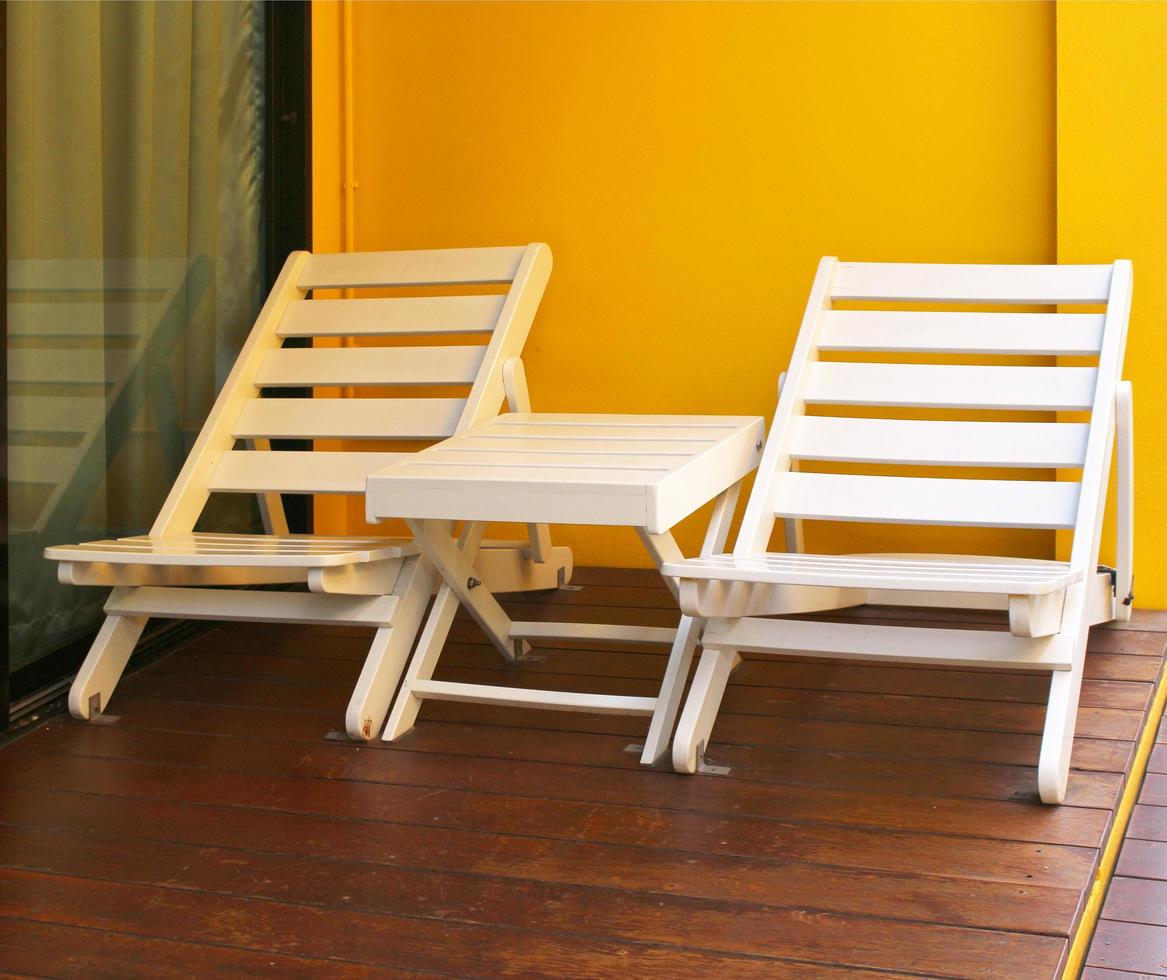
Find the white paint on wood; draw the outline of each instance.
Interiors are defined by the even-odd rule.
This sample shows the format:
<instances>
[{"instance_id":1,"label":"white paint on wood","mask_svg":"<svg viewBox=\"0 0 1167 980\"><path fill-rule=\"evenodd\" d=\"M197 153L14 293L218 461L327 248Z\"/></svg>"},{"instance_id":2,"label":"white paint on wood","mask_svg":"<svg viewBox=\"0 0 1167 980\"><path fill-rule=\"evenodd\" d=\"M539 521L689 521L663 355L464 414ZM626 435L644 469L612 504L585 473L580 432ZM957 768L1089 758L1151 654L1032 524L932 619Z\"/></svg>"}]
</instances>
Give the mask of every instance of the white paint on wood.
<instances>
[{"instance_id":1,"label":"white paint on wood","mask_svg":"<svg viewBox=\"0 0 1167 980\"><path fill-rule=\"evenodd\" d=\"M463 296L397 297L375 299L299 300L291 302L276 331L280 337L361 337L407 335L431 335L491 332L506 298L501 295L467 295Z\"/></svg>"},{"instance_id":2,"label":"white paint on wood","mask_svg":"<svg viewBox=\"0 0 1167 980\"><path fill-rule=\"evenodd\" d=\"M314 254L298 276L297 285L302 290L398 286L508 283L516 278L530 246L444 249L414 251Z\"/></svg>"},{"instance_id":3,"label":"white paint on wood","mask_svg":"<svg viewBox=\"0 0 1167 980\"><path fill-rule=\"evenodd\" d=\"M239 438L262 437L284 439L441 439L453 433L464 408L466 399L452 398L270 398L252 400L244 405L234 425L235 435Z\"/></svg>"},{"instance_id":4,"label":"white paint on wood","mask_svg":"<svg viewBox=\"0 0 1167 980\"><path fill-rule=\"evenodd\" d=\"M1012 366L883 364L851 362L818 362L811 365L805 396L806 404L825 404L900 407L924 407L1042 411L1089 409L1093 404L1097 371L1087 367L1034 367Z\"/></svg>"},{"instance_id":5,"label":"white paint on wood","mask_svg":"<svg viewBox=\"0 0 1167 980\"><path fill-rule=\"evenodd\" d=\"M486 348L478 346L433 346L423 347L286 348L268 351L254 382L262 387L464 385L474 381Z\"/></svg>"},{"instance_id":6,"label":"white paint on wood","mask_svg":"<svg viewBox=\"0 0 1167 980\"><path fill-rule=\"evenodd\" d=\"M826 312L819 347L821 351L930 352L956 354L1072 355L1083 356L1095 354L1100 350L1104 317L1099 314L1053 313L935 312L888 310L831 310Z\"/></svg>"}]
</instances>

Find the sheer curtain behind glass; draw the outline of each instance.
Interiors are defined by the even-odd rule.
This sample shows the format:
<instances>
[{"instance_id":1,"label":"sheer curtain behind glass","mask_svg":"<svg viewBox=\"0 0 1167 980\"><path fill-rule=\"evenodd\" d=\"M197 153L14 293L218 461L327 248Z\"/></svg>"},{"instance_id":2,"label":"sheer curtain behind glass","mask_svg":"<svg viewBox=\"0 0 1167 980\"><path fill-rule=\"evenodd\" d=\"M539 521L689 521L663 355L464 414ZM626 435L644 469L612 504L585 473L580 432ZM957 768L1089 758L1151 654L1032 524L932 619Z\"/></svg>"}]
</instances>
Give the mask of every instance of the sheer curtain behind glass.
<instances>
[{"instance_id":1,"label":"sheer curtain behind glass","mask_svg":"<svg viewBox=\"0 0 1167 980\"><path fill-rule=\"evenodd\" d=\"M14 670L96 630L106 591L59 586L54 566L40 557L43 546L147 530L250 326L261 299L263 12L259 2L72 2L9 4L7 42L9 464L11 509L10 638ZM253 525L252 502L239 500L237 510L216 515L222 530Z\"/></svg>"}]
</instances>

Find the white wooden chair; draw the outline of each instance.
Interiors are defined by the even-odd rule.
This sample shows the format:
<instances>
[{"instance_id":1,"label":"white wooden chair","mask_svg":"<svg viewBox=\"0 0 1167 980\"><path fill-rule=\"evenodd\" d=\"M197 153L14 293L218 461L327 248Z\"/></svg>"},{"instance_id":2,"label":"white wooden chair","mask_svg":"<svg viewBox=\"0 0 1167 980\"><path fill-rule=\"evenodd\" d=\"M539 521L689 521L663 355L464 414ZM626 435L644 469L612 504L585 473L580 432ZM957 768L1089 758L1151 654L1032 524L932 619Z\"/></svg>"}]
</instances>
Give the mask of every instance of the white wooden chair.
<instances>
[{"instance_id":1,"label":"white wooden chair","mask_svg":"<svg viewBox=\"0 0 1167 980\"><path fill-rule=\"evenodd\" d=\"M737 651L1050 671L1051 686L1038 767L1039 797L1049 804L1064 799L1089 626L1129 616L1131 597L1132 499L1131 389L1121 376L1131 296L1131 266L1125 261L1095 266L980 266L843 263L827 257L820 264L734 552L664 564L663 574L679 576L682 610L706 619L702 656L673 741L674 768L693 773L706 746ZM803 553L801 523L815 520L1073 530L1068 562L962 555L812 555ZM763 618L867 603L1007 608L1010 632L795 621ZM1117 570L1099 569L1097 561L1115 430L1118 444ZM935 467L935 477L862 473L871 463ZM993 468L986 479L944 478L944 467ZM771 552L769 543L777 517L786 520L787 552ZM1015 312L1018 305L1054 306L1071 312ZM950 304L967 310L921 311L918 304ZM914 312L889 308L892 304L917 304Z\"/></svg>"},{"instance_id":2,"label":"white wooden chair","mask_svg":"<svg viewBox=\"0 0 1167 980\"><path fill-rule=\"evenodd\" d=\"M283 451L271 449L271 439L408 440L425 445L496 414L505 399L504 368L521 352L550 273L552 253L543 243L521 247L314 255L303 251L290 255L149 534L46 549L46 557L59 562L59 580L71 584L113 586L105 621L71 688L68 707L76 718L100 716L149 617L344 624L376 627L375 637L346 714L346 729L353 738L370 740L378 733L437 577L408 538L318 536L288 533L280 493L362 494L367 475L404 454L381 451ZM553 588L570 574L570 550L550 547L544 528L532 528L533 544L502 542L481 550L475 569L498 591ZM202 534L194 529L212 492L256 493L269 534ZM364 289L402 291L396 287L426 287L425 294L309 300L309 291ZM394 346L284 347L285 339L302 338L383 339ZM370 388L396 397L261 397L266 389L309 389L309 396ZM310 592L217 588L306 582ZM504 285L507 289L467 294L466 286ZM444 397L424 396L439 385ZM426 344L401 346L410 336Z\"/></svg>"}]
</instances>

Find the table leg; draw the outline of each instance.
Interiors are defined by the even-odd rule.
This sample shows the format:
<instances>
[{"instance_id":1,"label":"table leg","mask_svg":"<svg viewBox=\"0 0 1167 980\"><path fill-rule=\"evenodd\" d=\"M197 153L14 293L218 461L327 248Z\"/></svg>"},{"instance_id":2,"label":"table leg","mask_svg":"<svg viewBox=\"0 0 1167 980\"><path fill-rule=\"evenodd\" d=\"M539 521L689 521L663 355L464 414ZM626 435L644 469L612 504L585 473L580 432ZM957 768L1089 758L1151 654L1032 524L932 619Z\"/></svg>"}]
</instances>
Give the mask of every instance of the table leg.
<instances>
[{"instance_id":1,"label":"table leg","mask_svg":"<svg viewBox=\"0 0 1167 980\"><path fill-rule=\"evenodd\" d=\"M640 761L644 765L655 765L667 755L669 741L692 660L704 623L703 619L682 615L670 653ZM740 480L717 498L701 551L701 556L708 556L724 549L741 485ZM659 569L665 561L675 561L683 556L671 533L653 534L638 528L638 533ZM679 587L675 579L664 577L675 597Z\"/></svg>"},{"instance_id":2,"label":"table leg","mask_svg":"<svg viewBox=\"0 0 1167 980\"><path fill-rule=\"evenodd\" d=\"M471 596L479 609L489 605L481 600L486 597L495 610L490 621L494 630L487 632L508 661L516 657L514 645L507 636L510 621L483 585L466 588L473 575L473 564L487 526L480 522L468 523L457 545L450 538L451 522L429 520L409 522L417 542L443 579L390 713L382 738L391 742L412 729L423 699L412 692L415 683L431 679L444 646L463 595ZM450 582L462 585L462 589L455 589ZM467 602L467 608L474 612L474 607ZM504 642L499 644L500 635Z\"/></svg>"},{"instance_id":3,"label":"table leg","mask_svg":"<svg viewBox=\"0 0 1167 980\"><path fill-rule=\"evenodd\" d=\"M448 522L437 520L408 520L416 542L423 550L427 558L436 568L450 591L467 610L507 660L511 660L525 651L516 651L509 636L511 621L487 587L477 578L473 562L485 527L481 524L472 525L469 540L461 548L448 534Z\"/></svg>"}]
</instances>

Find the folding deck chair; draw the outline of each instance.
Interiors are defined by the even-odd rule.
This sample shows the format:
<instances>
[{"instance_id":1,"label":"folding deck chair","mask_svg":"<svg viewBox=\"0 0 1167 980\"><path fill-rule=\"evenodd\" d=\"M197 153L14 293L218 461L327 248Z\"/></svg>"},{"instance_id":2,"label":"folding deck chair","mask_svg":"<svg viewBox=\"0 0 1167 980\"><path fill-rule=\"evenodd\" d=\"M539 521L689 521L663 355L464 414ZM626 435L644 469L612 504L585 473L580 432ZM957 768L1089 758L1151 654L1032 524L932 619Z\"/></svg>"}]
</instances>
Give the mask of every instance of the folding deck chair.
<instances>
[{"instance_id":1,"label":"folding deck chair","mask_svg":"<svg viewBox=\"0 0 1167 980\"><path fill-rule=\"evenodd\" d=\"M378 733L437 576L408 539L288 534L280 493L361 494L368 474L407 453L379 451L273 451L270 440L407 440L433 442L497 413L505 397L504 368L522 350L550 273L551 253L545 244L522 247L321 255L299 252L290 255L149 534L47 549L46 557L58 561L61 582L114 587L105 607L107 617L70 690L69 707L75 718L92 719L101 714L149 617L296 623L340 623L377 629L346 715L346 729L353 739L370 739ZM551 547L545 528L533 527L532 542L500 542L479 551L476 574L500 591L554 588L570 575L570 549ZM211 493L257 493L268 534L215 534L194 531ZM337 338L352 343L377 338L392 342L427 337L416 346L285 347L292 338ZM400 291L397 287L428 287L405 295L336 299L306 298L314 290L367 289ZM393 392L396 397L311 397L350 388ZM222 587L306 583L310 591L263 591ZM307 389L309 397L263 398L267 389ZM436 386L462 394L417 398ZM524 397L520 376L508 392L512 400ZM465 286L497 287L470 295Z\"/></svg>"},{"instance_id":2,"label":"folding deck chair","mask_svg":"<svg viewBox=\"0 0 1167 980\"><path fill-rule=\"evenodd\" d=\"M664 564L662 572L680 578L681 607L690 616L705 618L702 656L674 736L673 761L677 771L693 773L705 748L738 651L1049 671L1051 685L1038 766L1038 790L1044 803L1060 803L1065 794L1088 631L1093 624L1130 618L1132 572L1132 427L1130 382L1120 381L1131 297L1130 263L1093 266L979 266L842 263L827 257L820 264L734 552ZM817 520L1073 530L1069 562L963 555L818 555L802 553L802 520ZM762 618L866 603L1008 609L1009 633ZM1117 570L1097 565L1108 477L1116 431L1118 458ZM943 467L1030 470L1029 478L943 478ZM870 463L936 467L937 477L862 473ZM895 311L891 303L1007 307L992 311ZM787 521L787 552L771 552L768 545L777 518ZM1015 312L1018 305L1078 305L1074 312ZM1050 366L1052 356L1074 358L1072 365ZM968 416L967 410L989 410L994 420ZM1084 422L1055 414L1090 412ZM1104 314L1080 309L1104 304ZM1019 366L1018 357L1044 360Z\"/></svg>"}]
</instances>

